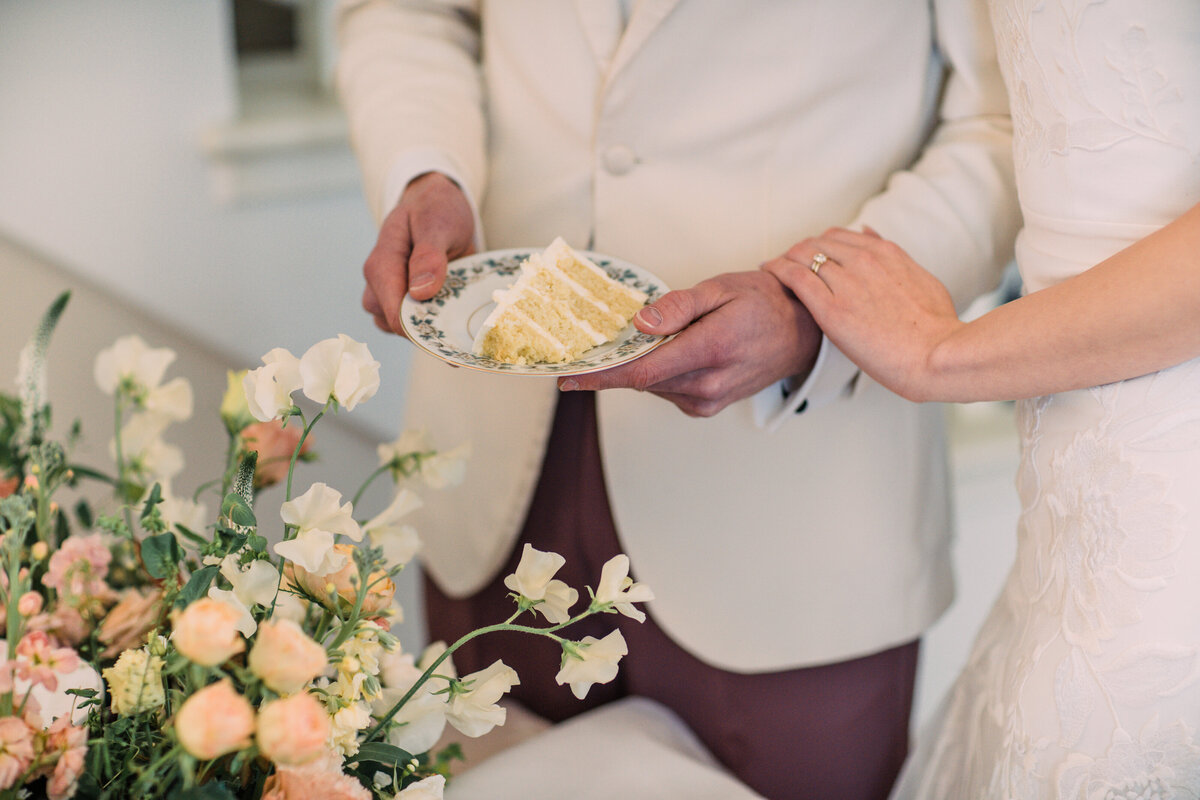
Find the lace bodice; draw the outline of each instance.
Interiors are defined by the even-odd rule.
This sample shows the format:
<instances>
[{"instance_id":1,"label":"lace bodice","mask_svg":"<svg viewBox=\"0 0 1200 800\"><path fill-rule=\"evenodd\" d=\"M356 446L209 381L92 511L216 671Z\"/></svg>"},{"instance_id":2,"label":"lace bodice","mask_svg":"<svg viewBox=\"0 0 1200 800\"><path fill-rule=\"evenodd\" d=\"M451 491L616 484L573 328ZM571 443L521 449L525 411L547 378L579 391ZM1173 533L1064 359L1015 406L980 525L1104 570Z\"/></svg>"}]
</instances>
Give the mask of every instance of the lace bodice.
<instances>
[{"instance_id":1,"label":"lace bodice","mask_svg":"<svg viewBox=\"0 0 1200 800\"><path fill-rule=\"evenodd\" d=\"M937 721L922 736L895 796L906 800L1200 798L1200 359L1140 378L1021 402L1018 415L1023 460L1016 481L1022 504L1015 564ZM1014 118L1016 168L1025 225L1018 241L1017 260L1028 291L1036 291L1083 271L1200 203L1200 0L992 0L992 15Z\"/></svg>"},{"instance_id":2,"label":"lace bodice","mask_svg":"<svg viewBox=\"0 0 1200 800\"><path fill-rule=\"evenodd\" d=\"M1018 242L1018 261L1028 290L1041 289L1095 263L1166 223L1200 198L1200 2L1189 0L993 0L992 16L1014 121L1015 165L1026 226Z\"/></svg>"}]
</instances>

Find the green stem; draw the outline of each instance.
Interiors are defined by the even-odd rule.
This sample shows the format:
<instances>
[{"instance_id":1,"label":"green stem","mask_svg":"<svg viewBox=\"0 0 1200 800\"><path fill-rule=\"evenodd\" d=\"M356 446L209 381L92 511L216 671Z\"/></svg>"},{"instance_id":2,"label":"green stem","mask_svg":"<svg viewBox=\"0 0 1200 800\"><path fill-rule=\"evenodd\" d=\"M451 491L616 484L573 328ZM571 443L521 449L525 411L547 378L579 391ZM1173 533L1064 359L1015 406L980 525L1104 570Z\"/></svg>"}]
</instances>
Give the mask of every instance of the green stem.
<instances>
[{"instance_id":1,"label":"green stem","mask_svg":"<svg viewBox=\"0 0 1200 800\"><path fill-rule=\"evenodd\" d=\"M585 612L563 623L547 628L539 628L510 624L516 615L510 617L510 621L477 629L463 636L443 652L423 673L413 684L403 697L392 706L389 710L368 732L363 741L368 743L378 737L383 729L399 711L434 674L437 668L458 649L472 639L485 634L502 631L515 631L544 636L561 642L563 638L554 634L555 631L572 624L588 616L592 612Z\"/></svg>"},{"instance_id":2,"label":"green stem","mask_svg":"<svg viewBox=\"0 0 1200 800\"><path fill-rule=\"evenodd\" d=\"M132 515L128 499L125 495L125 488L127 484L126 466L124 460L121 436L121 430L125 407L124 398L124 392L119 386L114 404L114 432L115 456L117 471L117 489L122 507L128 531L130 537L136 540L134 531Z\"/></svg>"},{"instance_id":3,"label":"green stem","mask_svg":"<svg viewBox=\"0 0 1200 800\"><path fill-rule=\"evenodd\" d=\"M391 464L389 463L381 466L371 473L355 494L351 502L352 507L357 507L362 496L371 484L381 475L391 470Z\"/></svg>"},{"instance_id":4,"label":"green stem","mask_svg":"<svg viewBox=\"0 0 1200 800\"><path fill-rule=\"evenodd\" d=\"M286 487L285 501L292 500L292 486L294 469L303 448L305 442L310 432L317 422L325 413L329 407L328 400L326 405L317 413L311 421L306 424L299 440L292 454L289 464ZM304 422L304 414L300 412L301 421Z\"/></svg>"}]
</instances>

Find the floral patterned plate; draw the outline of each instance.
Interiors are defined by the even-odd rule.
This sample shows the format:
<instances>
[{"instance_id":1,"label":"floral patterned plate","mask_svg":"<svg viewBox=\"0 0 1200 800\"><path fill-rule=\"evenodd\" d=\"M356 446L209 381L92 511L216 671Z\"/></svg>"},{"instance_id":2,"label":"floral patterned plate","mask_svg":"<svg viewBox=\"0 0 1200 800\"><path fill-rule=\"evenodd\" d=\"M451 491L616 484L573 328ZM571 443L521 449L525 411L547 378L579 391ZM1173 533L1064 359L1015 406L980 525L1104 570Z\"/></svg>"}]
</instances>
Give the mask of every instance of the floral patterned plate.
<instances>
[{"instance_id":1,"label":"floral patterned plate","mask_svg":"<svg viewBox=\"0 0 1200 800\"><path fill-rule=\"evenodd\" d=\"M560 376L599 371L636 359L661 344L666 338L642 333L630 323L612 342L592 348L576 361L551 364L509 364L472 353L475 334L494 306L492 295L495 290L507 288L517 278L522 260L539 249L521 248L486 252L456 260L449 264L446 282L436 296L426 301L417 301L406 295L400 308L404 332L414 344L436 357L455 365L483 371L530 376ZM615 279L647 294L652 302L668 291L662 281L644 269L611 257L584 251L584 255Z\"/></svg>"}]
</instances>

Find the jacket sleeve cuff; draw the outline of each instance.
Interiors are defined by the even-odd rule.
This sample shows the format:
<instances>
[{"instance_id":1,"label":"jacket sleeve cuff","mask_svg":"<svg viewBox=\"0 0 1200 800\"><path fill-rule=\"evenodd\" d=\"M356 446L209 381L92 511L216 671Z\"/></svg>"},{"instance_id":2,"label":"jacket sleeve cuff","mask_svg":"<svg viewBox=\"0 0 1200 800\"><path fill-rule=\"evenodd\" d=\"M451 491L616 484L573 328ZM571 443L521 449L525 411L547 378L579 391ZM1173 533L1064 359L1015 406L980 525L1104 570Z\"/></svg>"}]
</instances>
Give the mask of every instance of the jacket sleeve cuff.
<instances>
[{"instance_id":1,"label":"jacket sleeve cuff","mask_svg":"<svg viewBox=\"0 0 1200 800\"><path fill-rule=\"evenodd\" d=\"M407 185L415 178L425 173L434 172L442 173L456 183L462 190L471 210L474 222L474 244L477 252L483 252L485 247L482 221L477 202L462 175L462 170L458 169L449 156L441 151L433 149L420 149L407 152L395 161L387 174L383 189L382 206L385 215L397 205Z\"/></svg>"},{"instance_id":2,"label":"jacket sleeve cuff","mask_svg":"<svg viewBox=\"0 0 1200 800\"><path fill-rule=\"evenodd\" d=\"M859 372L858 367L845 356L827 337L823 336L816 361L812 370L802 384L794 390L789 390L789 380L779 381L760 391L753 399L756 425L770 432L776 430L794 414L818 408L850 394Z\"/></svg>"}]
</instances>

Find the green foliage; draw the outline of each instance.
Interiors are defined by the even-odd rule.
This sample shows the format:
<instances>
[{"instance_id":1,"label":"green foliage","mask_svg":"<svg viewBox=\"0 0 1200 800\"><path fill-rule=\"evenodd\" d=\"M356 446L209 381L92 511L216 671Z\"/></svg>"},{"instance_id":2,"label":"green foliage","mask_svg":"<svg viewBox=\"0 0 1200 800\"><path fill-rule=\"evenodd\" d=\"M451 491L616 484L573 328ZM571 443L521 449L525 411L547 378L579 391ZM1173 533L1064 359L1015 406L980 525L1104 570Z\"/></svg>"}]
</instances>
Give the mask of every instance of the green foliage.
<instances>
[{"instance_id":1,"label":"green foliage","mask_svg":"<svg viewBox=\"0 0 1200 800\"><path fill-rule=\"evenodd\" d=\"M161 580L172 577L178 573L180 565L184 557L184 553L173 533L168 532L148 537L142 542L141 549L142 560L149 575L153 578Z\"/></svg>"}]
</instances>

